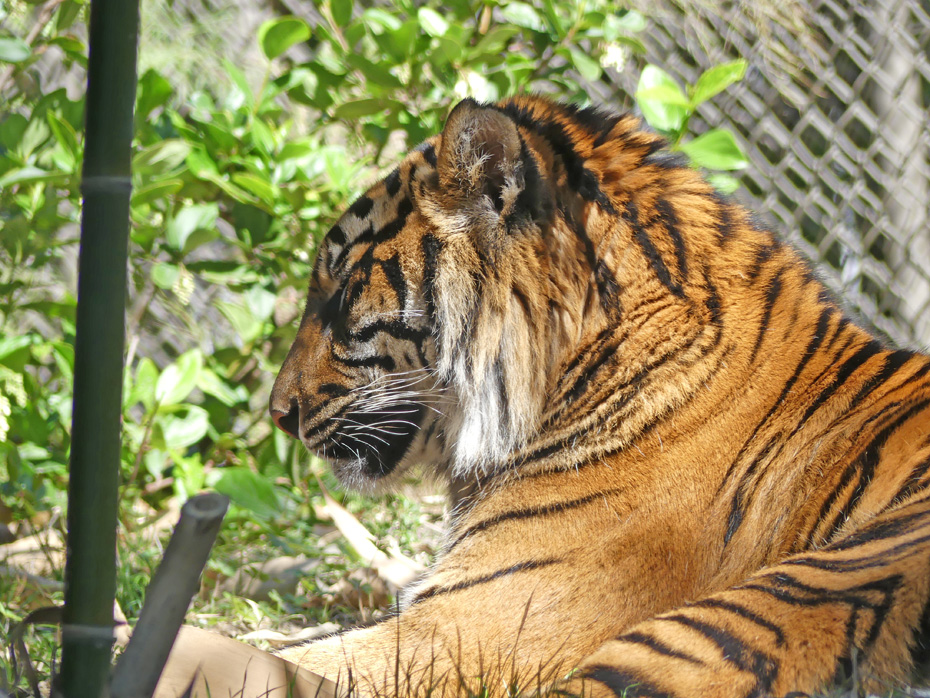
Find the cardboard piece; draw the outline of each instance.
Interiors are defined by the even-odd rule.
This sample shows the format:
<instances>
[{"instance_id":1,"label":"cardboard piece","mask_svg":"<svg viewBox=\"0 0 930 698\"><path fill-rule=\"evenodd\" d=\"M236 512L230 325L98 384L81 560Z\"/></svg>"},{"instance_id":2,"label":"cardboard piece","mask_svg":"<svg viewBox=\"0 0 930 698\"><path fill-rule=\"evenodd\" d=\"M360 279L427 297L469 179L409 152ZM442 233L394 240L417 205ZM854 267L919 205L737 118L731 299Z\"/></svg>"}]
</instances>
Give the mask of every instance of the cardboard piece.
<instances>
[{"instance_id":1,"label":"cardboard piece","mask_svg":"<svg viewBox=\"0 0 930 698\"><path fill-rule=\"evenodd\" d=\"M190 698L340 698L334 683L279 657L224 636L191 626L183 626L180 630L164 669L153 698L181 698L193 681L194 688Z\"/></svg>"}]
</instances>

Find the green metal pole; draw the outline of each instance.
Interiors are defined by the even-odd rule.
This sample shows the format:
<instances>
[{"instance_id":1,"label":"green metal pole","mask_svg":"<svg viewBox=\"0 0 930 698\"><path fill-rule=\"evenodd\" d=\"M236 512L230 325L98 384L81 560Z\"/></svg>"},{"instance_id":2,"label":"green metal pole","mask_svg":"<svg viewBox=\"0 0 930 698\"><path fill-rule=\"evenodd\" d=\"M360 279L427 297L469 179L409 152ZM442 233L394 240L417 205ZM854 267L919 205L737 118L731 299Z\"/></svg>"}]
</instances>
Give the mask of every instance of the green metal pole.
<instances>
[{"instance_id":1,"label":"green metal pole","mask_svg":"<svg viewBox=\"0 0 930 698\"><path fill-rule=\"evenodd\" d=\"M131 146L136 85L136 64L139 0L90 0L88 81L85 123L85 149L82 180L83 207L79 267L68 521L68 546L60 681L56 686L66 698L99 698L105 694L110 668L115 587L117 506L120 459L120 429L129 212Z\"/></svg>"}]
</instances>

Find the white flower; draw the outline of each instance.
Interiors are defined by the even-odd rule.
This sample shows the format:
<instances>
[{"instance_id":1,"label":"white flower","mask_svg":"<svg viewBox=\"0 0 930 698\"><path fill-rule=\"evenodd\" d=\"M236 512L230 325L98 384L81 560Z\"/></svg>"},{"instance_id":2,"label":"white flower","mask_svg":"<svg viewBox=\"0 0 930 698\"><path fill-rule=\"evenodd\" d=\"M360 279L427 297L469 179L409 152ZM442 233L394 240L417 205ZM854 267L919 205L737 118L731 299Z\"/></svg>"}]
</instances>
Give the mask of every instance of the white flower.
<instances>
[{"instance_id":1,"label":"white flower","mask_svg":"<svg viewBox=\"0 0 930 698\"><path fill-rule=\"evenodd\" d=\"M604 49L601 58L600 63L603 68L608 68L612 67L622 71L630 56L630 51L628 47L617 43L612 42L604 45Z\"/></svg>"},{"instance_id":2,"label":"white flower","mask_svg":"<svg viewBox=\"0 0 930 698\"><path fill-rule=\"evenodd\" d=\"M5 441L9 430L9 423L7 418L11 413L11 404L8 398L4 395L0 393L0 441Z\"/></svg>"}]
</instances>

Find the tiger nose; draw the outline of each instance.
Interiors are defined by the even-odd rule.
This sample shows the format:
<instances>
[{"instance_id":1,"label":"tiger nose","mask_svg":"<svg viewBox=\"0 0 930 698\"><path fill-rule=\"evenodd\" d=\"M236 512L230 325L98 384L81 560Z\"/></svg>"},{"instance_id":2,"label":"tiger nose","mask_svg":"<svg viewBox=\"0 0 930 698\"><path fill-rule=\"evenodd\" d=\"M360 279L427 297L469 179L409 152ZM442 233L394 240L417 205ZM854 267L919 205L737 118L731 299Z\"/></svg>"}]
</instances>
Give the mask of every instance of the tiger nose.
<instances>
[{"instance_id":1,"label":"tiger nose","mask_svg":"<svg viewBox=\"0 0 930 698\"><path fill-rule=\"evenodd\" d=\"M296 401L291 403L289 410L285 411L272 406L269 411L276 426L292 437L299 439L299 411Z\"/></svg>"}]
</instances>

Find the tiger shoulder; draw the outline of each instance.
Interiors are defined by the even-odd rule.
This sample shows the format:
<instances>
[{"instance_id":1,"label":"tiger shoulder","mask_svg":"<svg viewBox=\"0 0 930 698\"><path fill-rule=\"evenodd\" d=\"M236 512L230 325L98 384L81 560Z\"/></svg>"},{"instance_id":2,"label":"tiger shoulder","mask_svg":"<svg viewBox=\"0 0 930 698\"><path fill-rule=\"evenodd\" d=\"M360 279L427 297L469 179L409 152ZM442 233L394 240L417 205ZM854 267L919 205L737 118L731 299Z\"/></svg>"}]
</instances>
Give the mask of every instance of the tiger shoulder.
<instances>
[{"instance_id":1,"label":"tiger shoulder","mask_svg":"<svg viewBox=\"0 0 930 698\"><path fill-rule=\"evenodd\" d=\"M466 99L451 111L442 133L427 140L350 207L320 244L297 337L275 381L269 408L277 425L327 461L345 486L368 492L387 491L415 468L448 484L456 506L441 555L428 574L404 595L399 613L385 622L282 651L282 655L363 695L507 695L511 687L585 696L786 696L814 692L854 674L861 689L876 692L912 680L927 656L930 609L930 361L921 353L891 348L849 319L794 249L757 224L747 210L722 196L633 116L526 95L487 105Z\"/></svg>"}]
</instances>

